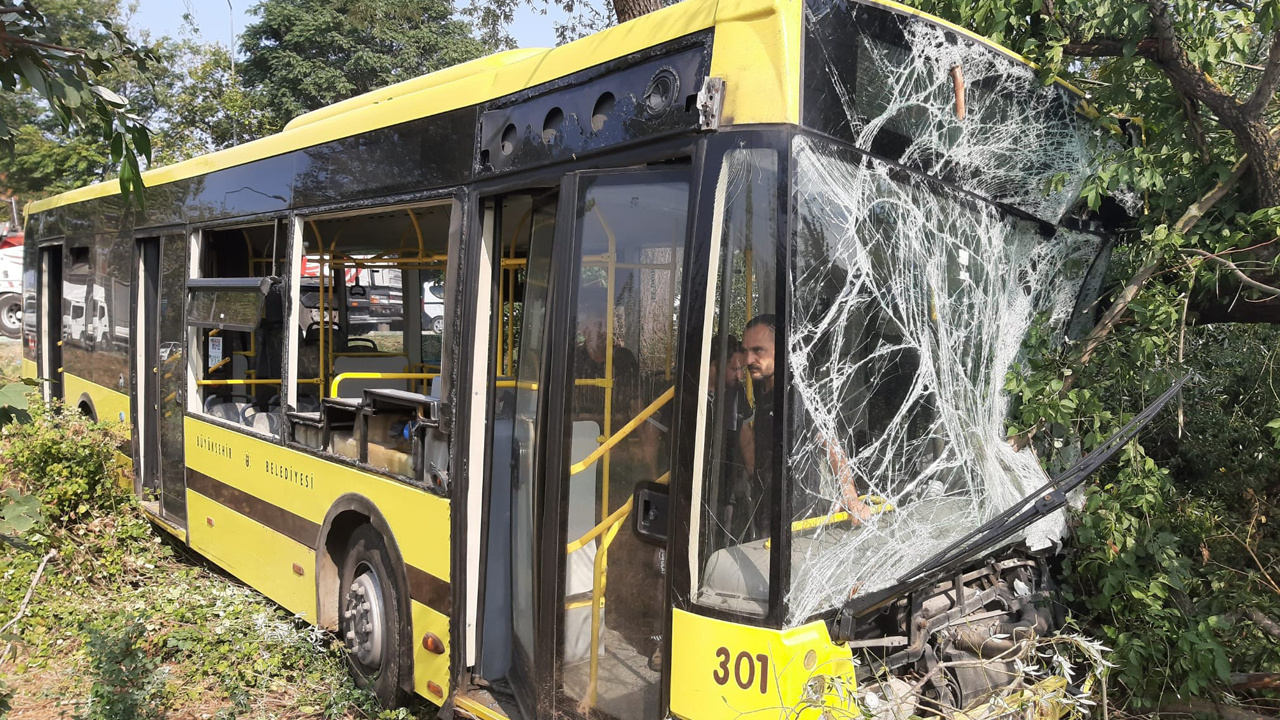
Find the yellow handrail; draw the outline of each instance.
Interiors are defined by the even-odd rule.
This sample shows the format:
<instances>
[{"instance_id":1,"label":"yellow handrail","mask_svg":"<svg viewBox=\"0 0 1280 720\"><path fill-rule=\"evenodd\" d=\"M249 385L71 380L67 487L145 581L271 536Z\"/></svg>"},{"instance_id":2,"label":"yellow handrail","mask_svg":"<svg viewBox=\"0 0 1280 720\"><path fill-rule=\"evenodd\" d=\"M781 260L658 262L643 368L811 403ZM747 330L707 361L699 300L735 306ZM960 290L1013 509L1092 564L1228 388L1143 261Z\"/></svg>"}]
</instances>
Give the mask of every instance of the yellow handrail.
<instances>
[{"instance_id":1,"label":"yellow handrail","mask_svg":"<svg viewBox=\"0 0 1280 720\"><path fill-rule=\"evenodd\" d=\"M627 516L632 508L634 499L630 498L624 504L580 538L566 545L566 554L572 553L580 549L604 532L614 523L619 522ZM668 484L671 472L667 472L655 482L664 485Z\"/></svg>"},{"instance_id":2,"label":"yellow handrail","mask_svg":"<svg viewBox=\"0 0 1280 720\"><path fill-rule=\"evenodd\" d=\"M334 377L330 387L330 397L338 397L338 387L343 380L354 379L406 379L429 380L439 376L439 373L414 373L364 372L355 371L341 373Z\"/></svg>"},{"instance_id":3,"label":"yellow handrail","mask_svg":"<svg viewBox=\"0 0 1280 720\"><path fill-rule=\"evenodd\" d=\"M652 416L674 397L674 386L672 386L635 417L609 438L583 460L571 466L569 470L569 475L575 475L588 467L620 442L633 431Z\"/></svg>"},{"instance_id":4,"label":"yellow handrail","mask_svg":"<svg viewBox=\"0 0 1280 720\"><path fill-rule=\"evenodd\" d=\"M842 511L822 516L794 521L791 525L792 533L800 532L837 523L851 519L851 513ZM880 496L862 495L859 499L868 506L872 514L879 514L892 511L896 508L886 499Z\"/></svg>"},{"instance_id":5,"label":"yellow handrail","mask_svg":"<svg viewBox=\"0 0 1280 720\"><path fill-rule=\"evenodd\" d=\"M202 386L241 385L252 385L279 384L283 381L279 379L228 379L226 380L197 380L197 385Z\"/></svg>"}]
</instances>

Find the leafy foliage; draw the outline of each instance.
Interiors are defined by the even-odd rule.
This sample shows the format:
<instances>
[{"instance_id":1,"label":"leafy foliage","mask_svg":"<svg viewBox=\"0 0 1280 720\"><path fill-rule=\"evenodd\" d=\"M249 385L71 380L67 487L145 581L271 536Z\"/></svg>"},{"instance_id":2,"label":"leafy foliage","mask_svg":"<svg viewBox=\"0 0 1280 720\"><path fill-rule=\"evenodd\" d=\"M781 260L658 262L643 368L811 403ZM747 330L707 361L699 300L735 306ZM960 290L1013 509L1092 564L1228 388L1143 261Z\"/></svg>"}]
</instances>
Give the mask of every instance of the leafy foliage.
<instances>
[{"instance_id":1,"label":"leafy foliage","mask_svg":"<svg viewBox=\"0 0 1280 720\"><path fill-rule=\"evenodd\" d=\"M442 0L263 0L253 9L259 20L245 28L240 43L246 58L240 67L245 85L262 90L272 121L278 128L300 114L382 87L479 57L489 49L471 36L469 25L453 17L452 5Z\"/></svg>"},{"instance_id":2,"label":"leafy foliage","mask_svg":"<svg viewBox=\"0 0 1280 720\"><path fill-rule=\"evenodd\" d=\"M147 652L148 629L144 617L126 616L121 618L111 617L91 623L87 629L86 649L94 679L85 711L79 716L81 720L154 720L164 717L164 700L165 678L158 668L158 659Z\"/></svg>"},{"instance_id":3,"label":"leafy foliage","mask_svg":"<svg viewBox=\"0 0 1280 720\"><path fill-rule=\"evenodd\" d=\"M66 524L94 512L110 512L119 504L119 494L116 479L119 475L118 448L125 439L118 424L95 422L76 412L64 412L58 403L33 402L29 405L30 421L23 423L13 423L0 430L0 444L4 452L4 462L10 471L22 477L28 490L39 496L47 509L51 521Z\"/></svg>"},{"instance_id":4,"label":"leafy foliage","mask_svg":"<svg viewBox=\"0 0 1280 720\"><path fill-rule=\"evenodd\" d=\"M0 85L6 100L13 102L18 94L28 94L17 102L39 100L47 111L46 124L74 133L93 131L102 148L100 159L109 159L109 165L119 167L121 191L127 199L142 189L140 158L151 159L150 135L142 119L134 113L128 100L102 83L103 78L128 65L141 71L158 59L151 50L130 40L110 15L98 14L98 32L76 38L75 23L62 20L84 20L73 4L50 2L48 8L60 14L47 16L28 1L7 6L0 13L0 41L7 51L0 55ZM13 151L20 140L33 141L30 130L22 132L27 113L0 112L0 144ZM79 45L77 39L89 41Z\"/></svg>"},{"instance_id":5,"label":"leafy foliage","mask_svg":"<svg viewBox=\"0 0 1280 720\"><path fill-rule=\"evenodd\" d=\"M413 718L426 715L405 710L381 713L374 697L355 687L348 676L341 644L227 576L180 545L160 538L104 461L119 440L110 427L76 418L59 419L33 402L33 429L16 435L11 426L0 441L0 468L12 486L31 489L58 521L27 533L23 547L0 545L0 613L7 616L29 590L41 555L56 549L14 637L0 638L0 672L11 684L9 691L0 686L0 715L8 702L18 709L32 700L27 676L45 674L60 678L58 685L46 688L69 716L97 720L189 714L219 718L276 716ZM21 453L10 452L17 443L33 442L40 449ZM53 468L53 479L37 476ZM88 453L89 444L105 449Z\"/></svg>"}]
</instances>

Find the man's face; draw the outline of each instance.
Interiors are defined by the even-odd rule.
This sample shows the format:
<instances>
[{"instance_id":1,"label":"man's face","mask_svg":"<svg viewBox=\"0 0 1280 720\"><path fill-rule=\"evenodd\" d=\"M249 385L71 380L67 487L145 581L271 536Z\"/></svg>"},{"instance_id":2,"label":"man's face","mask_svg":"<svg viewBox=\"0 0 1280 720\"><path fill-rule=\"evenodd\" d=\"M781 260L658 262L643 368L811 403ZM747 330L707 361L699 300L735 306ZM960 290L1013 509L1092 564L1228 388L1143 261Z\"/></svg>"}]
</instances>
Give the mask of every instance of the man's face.
<instances>
[{"instance_id":1,"label":"man's face","mask_svg":"<svg viewBox=\"0 0 1280 720\"><path fill-rule=\"evenodd\" d=\"M745 351L747 369L754 381L762 381L771 380L775 371L774 355L775 345L774 330L764 325L749 328L743 336L743 344Z\"/></svg>"},{"instance_id":2,"label":"man's face","mask_svg":"<svg viewBox=\"0 0 1280 720\"><path fill-rule=\"evenodd\" d=\"M745 365L745 353L741 352L737 352L730 355L726 363L726 371L723 378L723 386L727 388L737 387L741 383L742 371Z\"/></svg>"}]
</instances>

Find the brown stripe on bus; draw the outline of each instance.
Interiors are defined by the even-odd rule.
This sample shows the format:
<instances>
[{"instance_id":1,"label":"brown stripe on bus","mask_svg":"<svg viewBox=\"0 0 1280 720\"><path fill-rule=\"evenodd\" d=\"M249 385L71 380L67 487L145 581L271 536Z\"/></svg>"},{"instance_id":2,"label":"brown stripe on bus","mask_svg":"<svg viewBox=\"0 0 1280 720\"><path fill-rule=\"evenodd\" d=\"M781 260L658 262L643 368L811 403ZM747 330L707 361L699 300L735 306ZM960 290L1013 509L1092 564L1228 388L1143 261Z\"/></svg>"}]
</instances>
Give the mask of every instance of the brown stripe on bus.
<instances>
[{"instance_id":1,"label":"brown stripe on bus","mask_svg":"<svg viewBox=\"0 0 1280 720\"><path fill-rule=\"evenodd\" d=\"M449 583L411 565L406 565L410 595L411 599L427 606L445 616L450 616L452 600L452 591Z\"/></svg>"},{"instance_id":2,"label":"brown stripe on bus","mask_svg":"<svg viewBox=\"0 0 1280 720\"><path fill-rule=\"evenodd\" d=\"M292 512L261 499L188 467L187 488L213 501L245 516L315 551L320 525Z\"/></svg>"},{"instance_id":3,"label":"brown stripe on bus","mask_svg":"<svg viewBox=\"0 0 1280 720\"><path fill-rule=\"evenodd\" d=\"M321 525L188 467L187 485L188 489L253 520L316 551ZM446 616L450 616L452 601L452 591L449 583L411 565L405 564L411 598Z\"/></svg>"}]
</instances>

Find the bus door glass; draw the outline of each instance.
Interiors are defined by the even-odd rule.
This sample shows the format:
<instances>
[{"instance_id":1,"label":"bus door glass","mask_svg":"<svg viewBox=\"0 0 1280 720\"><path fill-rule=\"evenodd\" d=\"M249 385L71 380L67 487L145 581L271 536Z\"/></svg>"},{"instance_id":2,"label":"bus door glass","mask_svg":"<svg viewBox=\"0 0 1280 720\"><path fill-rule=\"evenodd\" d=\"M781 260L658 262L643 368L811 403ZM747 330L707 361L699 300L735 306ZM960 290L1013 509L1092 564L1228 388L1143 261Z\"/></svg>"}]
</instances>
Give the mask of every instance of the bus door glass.
<instances>
[{"instance_id":1,"label":"bus door glass","mask_svg":"<svg viewBox=\"0 0 1280 720\"><path fill-rule=\"evenodd\" d=\"M669 479L678 320L689 198L688 171L680 169L580 173L568 179L575 201L573 259L558 266L572 269L560 285L571 302L568 330L552 349L565 371L550 390L561 398L559 423L548 423L548 437L562 438L558 461L547 464L548 502L559 502L557 554L559 558L557 662L563 710L622 719L663 717L660 702L665 649L664 629L667 613L665 544L649 544L632 530L631 508L637 487L665 485Z\"/></svg>"},{"instance_id":2,"label":"bus door glass","mask_svg":"<svg viewBox=\"0 0 1280 720\"><path fill-rule=\"evenodd\" d=\"M63 320L63 245L57 244L40 247L39 286L40 309L39 328L40 347L39 356L40 360L39 377L48 380L43 384L46 400L62 399L62 345L65 335Z\"/></svg>"},{"instance_id":3,"label":"bus door glass","mask_svg":"<svg viewBox=\"0 0 1280 720\"><path fill-rule=\"evenodd\" d=\"M550 189L516 193L485 201L484 208L497 278L493 307L494 348L492 388L492 443L487 503L484 606L481 610L479 674L490 682L508 681L525 717L539 717L537 669L544 667L537 652L537 586L543 485L539 469L539 408L544 401L538 389L545 380L546 340L549 312L552 253L555 243L558 190Z\"/></svg>"},{"instance_id":4,"label":"bus door glass","mask_svg":"<svg viewBox=\"0 0 1280 720\"><path fill-rule=\"evenodd\" d=\"M185 470L183 440L184 403L187 374L184 310L188 269L187 241L183 233L138 240L137 305L130 337L139 338L134 360L137 389L135 412L139 462L139 490L142 501L166 520L185 528Z\"/></svg>"}]
</instances>

